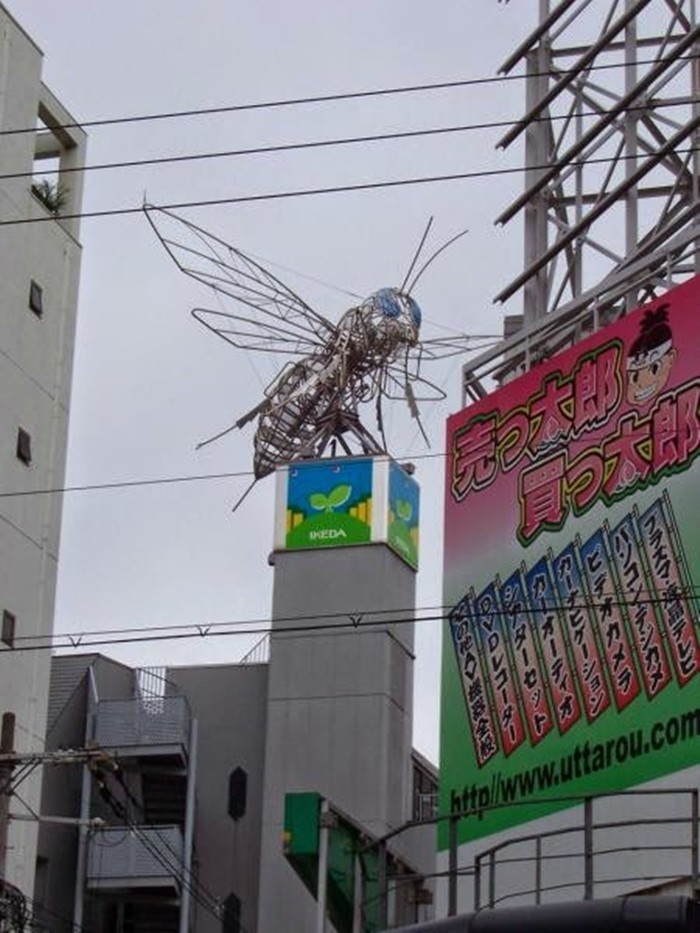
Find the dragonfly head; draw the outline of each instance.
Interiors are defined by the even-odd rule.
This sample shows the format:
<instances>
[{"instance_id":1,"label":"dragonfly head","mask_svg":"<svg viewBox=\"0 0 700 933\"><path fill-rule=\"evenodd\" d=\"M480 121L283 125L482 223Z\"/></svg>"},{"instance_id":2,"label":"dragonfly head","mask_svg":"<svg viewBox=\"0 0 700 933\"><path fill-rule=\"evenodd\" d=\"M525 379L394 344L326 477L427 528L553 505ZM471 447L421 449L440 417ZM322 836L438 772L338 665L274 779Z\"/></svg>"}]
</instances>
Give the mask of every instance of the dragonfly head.
<instances>
[{"instance_id":1,"label":"dragonfly head","mask_svg":"<svg viewBox=\"0 0 700 933\"><path fill-rule=\"evenodd\" d=\"M418 340L422 317L420 308L415 300L409 295L395 288L385 288L379 290L368 298L364 304L371 306L373 311L381 318L388 322L394 322L404 330L406 339L410 344L415 344Z\"/></svg>"}]
</instances>

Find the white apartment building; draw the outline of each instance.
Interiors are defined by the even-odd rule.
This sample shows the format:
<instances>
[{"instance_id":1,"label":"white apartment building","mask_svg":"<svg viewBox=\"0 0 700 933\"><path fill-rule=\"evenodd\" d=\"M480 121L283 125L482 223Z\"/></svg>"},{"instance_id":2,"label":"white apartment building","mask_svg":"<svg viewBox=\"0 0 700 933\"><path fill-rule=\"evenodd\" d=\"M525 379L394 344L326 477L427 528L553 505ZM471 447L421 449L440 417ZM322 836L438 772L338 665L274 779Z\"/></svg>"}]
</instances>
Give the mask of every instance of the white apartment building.
<instances>
[{"instance_id":1,"label":"white apartment building","mask_svg":"<svg viewBox=\"0 0 700 933\"><path fill-rule=\"evenodd\" d=\"M75 333L81 249L78 239L79 220L67 217L80 212L86 137L68 112L41 82L42 52L0 2L0 340L0 492L23 493L60 487L64 484L71 377ZM50 650L22 650L23 640L52 633L62 504L60 494L0 496L0 714L14 713L14 750L19 753L42 750L45 733L50 664ZM13 795L5 848L0 819L0 875L31 898L34 885L37 823L11 817L40 809L40 776L38 768L17 786L18 797ZM40 173L59 169L60 175L47 174L42 186Z\"/></svg>"}]
</instances>

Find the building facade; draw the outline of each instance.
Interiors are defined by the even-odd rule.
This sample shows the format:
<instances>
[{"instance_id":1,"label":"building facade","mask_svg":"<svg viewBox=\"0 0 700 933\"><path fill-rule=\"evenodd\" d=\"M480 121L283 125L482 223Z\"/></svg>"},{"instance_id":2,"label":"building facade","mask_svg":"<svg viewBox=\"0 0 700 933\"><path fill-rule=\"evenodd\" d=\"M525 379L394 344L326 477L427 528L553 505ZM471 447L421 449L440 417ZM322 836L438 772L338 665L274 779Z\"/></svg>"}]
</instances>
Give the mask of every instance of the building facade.
<instances>
[{"instance_id":1,"label":"building facade","mask_svg":"<svg viewBox=\"0 0 700 933\"><path fill-rule=\"evenodd\" d=\"M87 764L68 762L45 775L38 863L37 917L52 930L90 929L96 933L275 933L283 929L369 933L429 916L435 863L435 826L431 822L438 774L412 747L412 719L415 564L402 558L378 518L397 513L381 479L394 472L392 491L400 478L385 458L311 462L293 469L313 471L311 488L337 483L340 471L354 474L363 509L352 504L347 483L348 513L323 511L324 528L352 529L363 518L374 523L362 542L346 546L327 534L318 548L283 534L275 537L273 604L268 657L230 664L162 668L158 674L132 670L97 654L53 658L46 749L91 749L98 757ZM278 471L278 518L289 513L287 467ZM356 481L362 471L374 477L368 490ZM387 522L395 537L402 530ZM297 531L304 521L288 522Z\"/></svg>"},{"instance_id":2,"label":"building facade","mask_svg":"<svg viewBox=\"0 0 700 933\"><path fill-rule=\"evenodd\" d=\"M316 900L284 858L282 824L271 831L264 824L266 812L283 807L285 792L307 790L330 794L333 788L318 761L318 746L326 745L332 758L332 741L322 727L308 734L296 751L311 768L306 779L266 773L270 740L269 723L274 713L269 694L273 662L179 667L152 671L134 670L101 655L87 654L53 658L47 748L98 746L106 753L103 763L61 765L45 773L35 895L35 920L56 933L84 928L99 933L217 933L224 930L257 933L283 928L304 930L313 927ZM437 779L429 763L409 750L405 763L407 799L397 800L390 828L423 815ZM386 756L368 744L359 751L352 766L335 756L343 781L361 788L365 813L375 813L386 800L381 782L363 780L368 764L386 772ZM434 865L434 826L415 828L395 851L426 879ZM411 886L397 911L397 921L426 917L427 907L418 907ZM272 914L271 902L286 914L285 927ZM347 806L349 794L337 794Z\"/></svg>"},{"instance_id":3,"label":"building facade","mask_svg":"<svg viewBox=\"0 0 700 933\"><path fill-rule=\"evenodd\" d=\"M81 252L78 220L60 217L80 213L86 136L63 106L41 82L42 52L0 3L0 130L4 135L0 153L0 363L0 480L3 491L22 493L63 486ZM19 753L39 750L45 733L50 666L49 651L13 652L19 638L44 638L52 633L62 499L58 495L16 496L0 501L0 714L6 714L6 744ZM1 876L27 894L33 888L37 823L12 818L0 837ZM33 810L39 807L40 780L37 772L22 783L21 796ZM29 812L16 797L10 806L14 814Z\"/></svg>"}]
</instances>

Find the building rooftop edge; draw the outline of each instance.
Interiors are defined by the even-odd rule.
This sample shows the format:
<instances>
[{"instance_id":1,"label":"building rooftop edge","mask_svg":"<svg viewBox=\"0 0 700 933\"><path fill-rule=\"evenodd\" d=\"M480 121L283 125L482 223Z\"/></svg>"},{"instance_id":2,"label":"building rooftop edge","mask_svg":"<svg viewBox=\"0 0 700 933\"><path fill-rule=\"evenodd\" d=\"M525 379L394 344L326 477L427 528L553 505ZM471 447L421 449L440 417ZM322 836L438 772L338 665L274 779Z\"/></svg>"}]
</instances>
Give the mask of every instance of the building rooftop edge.
<instances>
[{"instance_id":1,"label":"building rooftop edge","mask_svg":"<svg viewBox=\"0 0 700 933\"><path fill-rule=\"evenodd\" d=\"M39 53L44 58L44 53L42 49L5 5L4 3L0 2L0 9L12 22Z\"/></svg>"},{"instance_id":2,"label":"building rooftop edge","mask_svg":"<svg viewBox=\"0 0 700 933\"><path fill-rule=\"evenodd\" d=\"M99 660L103 660L107 662L121 667L127 670L134 671L139 669L114 658L101 652L87 651L88 652L60 653L54 652L51 657L51 662L57 661L70 660L91 658Z\"/></svg>"},{"instance_id":3,"label":"building rooftop edge","mask_svg":"<svg viewBox=\"0 0 700 933\"><path fill-rule=\"evenodd\" d=\"M0 0L0 10L22 34L24 38L28 41L44 60L45 56L44 51L13 14L4 3ZM59 104L64 113L67 118L65 122L68 124L74 124L73 129L87 135L81 124L63 102L62 99L55 94L49 85L42 81L41 86L42 90L48 93L53 100Z\"/></svg>"},{"instance_id":4,"label":"building rooftop edge","mask_svg":"<svg viewBox=\"0 0 700 933\"><path fill-rule=\"evenodd\" d=\"M411 748L411 757L415 759L417 763L424 767L427 770L432 772L437 779L439 776L439 767L423 754L414 746Z\"/></svg>"},{"instance_id":5,"label":"building rooftop edge","mask_svg":"<svg viewBox=\"0 0 700 933\"><path fill-rule=\"evenodd\" d=\"M83 137L88 138L87 133L80 121L76 119L71 110L69 110L63 102L43 80L41 83L41 90L47 94L61 109L65 118L64 123L73 132L82 134Z\"/></svg>"}]
</instances>

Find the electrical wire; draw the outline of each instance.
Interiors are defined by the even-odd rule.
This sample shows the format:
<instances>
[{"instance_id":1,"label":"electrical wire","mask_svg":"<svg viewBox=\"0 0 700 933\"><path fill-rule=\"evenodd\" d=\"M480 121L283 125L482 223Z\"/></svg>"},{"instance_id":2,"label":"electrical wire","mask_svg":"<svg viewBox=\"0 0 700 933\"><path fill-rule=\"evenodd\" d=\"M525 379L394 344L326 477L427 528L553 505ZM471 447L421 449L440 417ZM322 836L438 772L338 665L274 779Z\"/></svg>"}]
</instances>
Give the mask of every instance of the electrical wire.
<instances>
[{"instance_id":1,"label":"electrical wire","mask_svg":"<svg viewBox=\"0 0 700 933\"><path fill-rule=\"evenodd\" d=\"M220 901L214 897L191 871L185 868L184 863L179 855L169 844L158 827L149 825L147 829L154 832L163 845L163 850L149 837L145 827L138 826L130 820L128 825L146 847L160 862L164 868L172 873L182 886L186 888L195 901L216 919L221 920L221 908Z\"/></svg>"},{"instance_id":2,"label":"electrical wire","mask_svg":"<svg viewBox=\"0 0 700 933\"><path fill-rule=\"evenodd\" d=\"M130 803L139 811L147 822L148 829L156 834L165 848L169 852L174 864L178 867L178 878L184 883L185 874L189 876L190 882L197 890L205 898L214 906L220 916L221 901L201 882L194 872L185 865L184 858L171 845L157 824L148 822L147 810L143 801L139 801L131 791L124 779L123 770L119 766L113 773L114 778L118 781ZM138 828L143 829L139 824Z\"/></svg>"},{"instance_id":3,"label":"electrical wire","mask_svg":"<svg viewBox=\"0 0 700 933\"><path fill-rule=\"evenodd\" d=\"M65 128L84 126L101 126L208 115L220 113L271 108L418 92L515 80L522 80L525 76L514 75L400 88L390 88L371 91L239 105L227 107L165 113L91 121L81 124L65 124ZM84 170L96 170L198 160L362 143L468 131L510 125L503 122L469 125L373 136L310 142L219 153L207 153L89 166ZM510 174L514 170L503 170L498 172L472 173L454 176L440 176L430 179L412 179L403 181L317 190L306 192L287 192L249 198L175 205L170 207L194 207L220 203L235 203L244 200L256 200L340 191L364 190L377 187L390 187L399 184L417 184L430 181L454 180L471 177L482 177L495 174ZM118 488L250 476L250 471L239 472L134 481L28 492L0 493L0 497ZM107 213L131 213L135 210L123 210L115 212L96 212L69 216L65 218L103 216ZM26 129L1 131L0 135L36 132L36 127ZM219 920L220 914L214 912L191 890L192 896ZM0 176L0 179L26 177L33 173L18 173ZM56 914L51 914L76 929L85 930ZM440 615L414 620L418 622L445 618ZM425 455L411 459L447 456L442 453ZM394 623L413 622L413 619L393 619ZM622 66L602 65L593 68L611 68ZM355 629L363 624L350 621ZM216 899L206 891L206 893L218 907ZM308 631L319 631L317 627L309 626ZM548 72L545 74L561 74L566 72ZM235 623L228 622L215 624L230 625ZM184 883L182 872L178 877ZM140 834L140 828L132 826ZM376 628L376 622L369 624Z\"/></svg>"},{"instance_id":4,"label":"electrical wire","mask_svg":"<svg viewBox=\"0 0 700 933\"><path fill-rule=\"evenodd\" d=\"M43 919L37 919L37 912L40 918L47 917L55 921L59 921L61 925L60 930L69 933L98 933L96 927L92 926L86 926L84 923L79 926L73 922L73 920L53 910L37 899L24 895L26 902L32 906L32 918L30 929L35 933L39 931L47 931L47 933L58 933L58 928L54 922L49 926L44 924Z\"/></svg>"},{"instance_id":5,"label":"electrical wire","mask_svg":"<svg viewBox=\"0 0 700 933\"><path fill-rule=\"evenodd\" d=\"M7 498L21 498L30 496L62 494L78 492L112 490L136 487L143 487L236 478L249 478L253 476L252 470L207 474L187 475L140 480L132 480L59 487L52 487L36 490L21 490L0 492L0 499ZM443 452L436 452L409 456L411 461L440 458L448 456ZM392 459L402 461L408 458L399 456Z\"/></svg>"},{"instance_id":6,"label":"electrical wire","mask_svg":"<svg viewBox=\"0 0 700 933\"><path fill-rule=\"evenodd\" d=\"M169 164L245 156L270 154L407 139L460 133L491 128L501 128L513 125L511 121L499 121L494 123L471 124L350 137L263 146L232 150L198 153L105 163L54 169L0 174L0 180L4 180L85 172Z\"/></svg>"},{"instance_id":7,"label":"electrical wire","mask_svg":"<svg viewBox=\"0 0 700 933\"><path fill-rule=\"evenodd\" d=\"M313 95L301 97L174 111L164 111L147 114L95 119L79 122L70 122L51 126L51 131L109 126L208 116L239 112L275 109L353 100L376 98L495 84L501 85L505 83L540 77L562 77L579 74L578 70L551 69L520 75L502 75L381 88L360 91ZM602 64L590 64L585 72L619 70L629 67L626 62ZM37 133L37 125L29 127L0 130L0 136ZM658 64L658 58L636 61L637 66ZM691 61L695 55L679 56L678 61Z\"/></svg>"},{"instance_id":8,"label":"electrical wire","mask_svg":"<svg viewBox=\"0 0 700 933\"><path fill-rule=\"evenodd\" d=\"M67 634L54 633L44 636L23 636L24 644L3 648L0 652L13 653L62 649L81 649L107 645L140 644L154 642L265 634L304 635L316 636L320 634L375 634L383 627L446 621L453 606L430 607L436 611L418 609L390 610L367 609L334 613L312 614L288 618L278 617L273 620L277 630L271 630L269 620L232 620L217 622L194 622L168 626L146 626ZM594 599L584 596L578 600L549 601L546 606L537 608L523 607L519 612L527 617L546 609L562 614L581 609L588 611L608 611L612 607L637 607L641 605L659 606L667 603L668 595L651 595L630 598L622 597L615 591ZM673 598L698 600L700 588L694 585L675 592ZM496 608L489 612L481 611L462 614L462 618L480 619L487 617L499 618L504 614ZM415 611L430 613L416 616Z\"/></svg>"},{"instance_id":9,"label":"electrical wire","mask_svg":"<svg viewBox=\"0 0 700 933\"><path fill-rule=\"evenodd\" d=\"M99 483L60 486L38 489L10 490L0 491L0 500L48 495L61 495L82 492L104 491L185 483L204 482L226 479L248 479L254 475L252 469L206 474L190 474L150 479L136 479ZM392 460L402 463L439 459L445 459L454 455L453 451L433 451L417 454L404 452L392 456ZM560 449L570 448L603 440L609 435L602 430L596 431L592 430L578 437L569 438ZM498 431L493 425L486 437L493 439Z\"/></svg>"},{"instance_id":10,"label":"electrical wire","mask_svg":"<svg viewBox=\"0 0 700 933\"><path fill-rule=\"evenodd\" d=\"M197 903L219 922L221 918L220 902L203 887L194 877L191 872L187 872L189 879L185 878L185 867L178 855L176 862L172 861L148 836L143 828L134 823L123 804L118 800L107 786L104 775L97 769L92 772L98 784L101 796L119 819L123 820L125 826L139 838L142 844L166 871L174 876L181 886L185 888ZM168 844L167 849L172 853L173 851Z\"/></svg>"},{"instance_id":11,"label":"electrical wire","mask_svg":"<svg viewBox=\"0 0 700 933\"><path fill-rule=\"evenodd\" d=\"M412 178L293 190L180 202L157 205L162 210L177 210L290 199L294 198L404 187L423 184L473 179L524 172L525 168L518 168L427 176ZM44 216L0 220L0 226L14 226L59 221L132 215L143 212L142 206L77 212L70 214L48 214Z\"/></svg>"},{"instance_id":12,"label":"electrical wire","mask_svg":"<svg viewBox=\"0 0 700 933\"><path fill-rule=\"evenodd\" d=\"M140 627L107 629L60 635L54 637L75 638L88 637L92 635L107 635L132 634L138 632L164 632L189 630L197 625L199 637L205 637L214 629L239 625L256 626L255 632L266 632L270 623L270 619L251 618L239 620L227 620L215 622L170 624L171 625L145 625ZM274 620L279 624L284 624L287 632L287 624L303 621L328 620L343 620L350 617L352 622L355 617L351 613L338 611L294 616L279 616ZM364 610L358 617L370 614L374 616L393 616L409 614L415 612L431 612L450 608L442 605L419 607L395 607L391 609L374 609ZM15 642L33 642L43 636L27 635L15 637ZM383 624L382 620L375 620L371 625ZM359 623L353 622L356 628Z\"/></svg>"},{"instance_id":13,"label":"electrical wire","mask_svg":"<svg viewBox=\"0 0 700 933\"><path fill-rule=\"evenodd\" d=\"M504 79L492 77L439 82L374 89L363 91L316 95L296 98L288 98L175 111L166 111L117 117L96 119L62 124L51 128L52 130L110 126L219 115L232 113L283 108L362 99L366 99L450 89L496 83L500 83L504 80L523 80L525 76L514 75ZM0 136L37 133L37 126L31 127L13 128L0 131ZM560 74L555 71L547 74Z\"/></svg>"},{"instance_id":14,"label":"electrical wire","mask_svg":"<svg viewBox=\"0 0 700 933\"><path fill-rule=\"evenodd\" d=\"M545 171L551 169L551 163L545 163L538 166L518 166L514 167L408 178L282 191L179 202L156 205L159 209L172 211L186 209L292 199L296 198L397 188L420 185L508 176L533 171ZM112 208L63 214L50 213L43 216L15 218L0 221L0 227L16 226L70 220L89 219L138 214L143 211L143 205L134 207ZM607 165L640 159L637 154L610 157L588 158L567 163L567 169L579 166ZM682 150L675 150L675 155L687 155L699 151L700 147L692 147Z\"/></svg>"},{"instance_id":15,"label":"electrical wire","mask_svg":"<svg viewBox=\"0 0 700 933\"><path fill-rule=\"evenodd\" d=\"M365 191L482 178L522 173L527 169L521 167L507 169L481 170L475 172L457 173L381 181L274 192L163 204L157 206L165 210L176 210L281 200L304 197ZM143 212L142 206L77 212L70 214L48 214L44 216L0 220L0 226L16 226L37 223L131 215Z\"/></svg>"},{"instance_id":16,"label":"electrical wire","mask_svg":"<svg viewBox=\"0 0 700 933\"><path fill-rule=\"evenodd\" d=\"M8 768L6 764L0 767L0 774L6 775L4 781L0 786L0 796L5 795L11 787L13 793L18 786L39 766L40 762L35 760L30 760L12 768ZM7 771L11 772L7 776Z\"/></svg>"},{"instance_id":17,"label":"electrical wire","mask_svg":"<svg viewBox=\"0 0 700 933\"><path fill-rule=\"evenodd\" d=\"M151 166L257 155L263 155L400 140L446 135L491 129L500 129L514 125L512 120L495 121L375 134L254 147L233 150L215 151L92 164L87 165L0 174L0 181L41 176L65 175L98 171ZM646 104L627 108L626 113L656 112L662 107L691 106L700 100L696 97L689 97L685 100ZM552 123L571 119L568 114L537 116L532 122ZM583 118L599 116L595 111L582 115Z\"/></svg>"},{"instance_id":18,"label":"electrical wire","mask_svg":"<svg viewBox=\"0 0 700 933\"><path fill-rule=\"evenodd\" d=\"M141 830L139 826L131 820L125 807L114 795L107 786L105 776L101 769L93 769L91 773L98 787L100 796L123 824L116 827L110 826L108 830L123 829L125 835L117 844L107 843L103 840L99 844L101 848L113 848L120 844L128 833L138 835L144 846L167 872L174 875L180 884L186 885L182 876L161 851L154 851L152 842Z\"/></svg>"},{"instance_id":19,"label":"electrical wire","mask_svg":"<svg viewBox=\"0 0 700 933\"><path fill-rule=\"evenodd\" d=\"M155 846L142 829L130 820L123 805L116 799L107 786L100 768L91 769L100 789L100 794L114 812L125 823L124 832L130 831L136 834L147 849L169 874L173 874L180 884L188 890L198 904L212 914L216 919L220 919L220 903L191 872L187 870L181 858L163 837L157 826L152 827L173 857L173 862L160 850ZM114 773L130 799L138 805L119 772ZM111 848L120 843L123 839L118 843L107 844L103 839L99 846ZM16 797L16 781L12 791ZM191 880L185 879L185 872L189 875ZM52 913L45 908L45 913ZM79 929L72 924L73 929ZM66 922L66 918L60 918Z\"/></svg>"},{"instance_id":20,"label":"electrical wire","mask_svg":"<svg viewBox=\"0 0 700 933\"><path fill-rule=\"evenodd\" d=\"M40 495L62 494L66 493L142 487L235 478L246 478L253 475L251 470L219 473L165 477L155 479L133 480L71 486L46 488L41 490L25 490L6 492L0 492L0 499Z\"/></svg>"}]
</instances>

